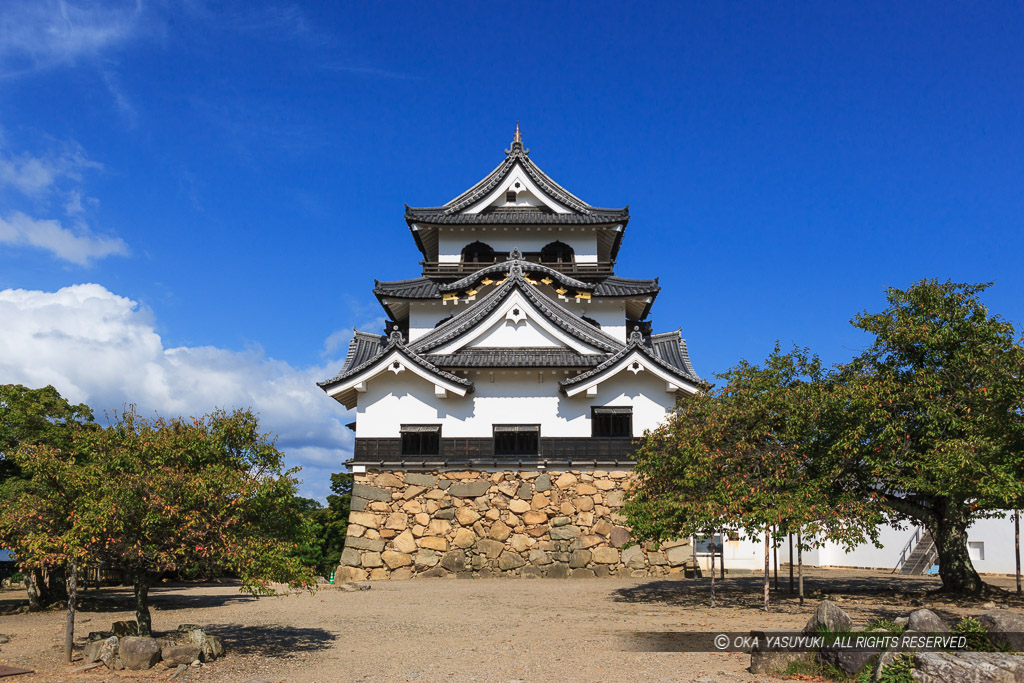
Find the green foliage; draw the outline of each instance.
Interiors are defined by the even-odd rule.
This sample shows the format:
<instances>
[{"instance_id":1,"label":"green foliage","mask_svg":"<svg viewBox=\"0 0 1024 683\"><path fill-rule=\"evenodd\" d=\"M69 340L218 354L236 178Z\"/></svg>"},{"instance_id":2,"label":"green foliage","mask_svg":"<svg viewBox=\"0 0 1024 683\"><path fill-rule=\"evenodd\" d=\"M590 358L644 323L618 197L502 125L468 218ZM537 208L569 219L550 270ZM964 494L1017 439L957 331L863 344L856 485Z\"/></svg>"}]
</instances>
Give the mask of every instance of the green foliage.
<instances>
[{"instance_id":1,"label":"green foliage","mask_svg":"<svg viewBox=\"0 0 1024 683\"><path fill-rule=\"evenodd\" d=\"M135 582L141 631L148 630L147 588L164 572L191 572L209 576L227 570L240 577L244 589L257 593L273 593L270 582L311 585L313 576L292 551L308 541L310 528L294 504L296 485L293 470L283 471L283 457L269 436L260 432L257 418L250 411L216 412L196 419L144 419L129 407L106 429L78 430L64 449L47 445L20 448L13 459L34 484L0 513L0 539L16 538L15 552L34 563L99 562L123 569Z\"/></svg>"},{"instance_id":2,"label":"green foliage","mask_svg":"<svg viewBox=\"0 0 1024 683\"><path fill-rule=\"evenodd\" d=\"M79 502L77 530L87 555L124 568L131 576L147 576L187 568L202 568L211 573L222 567L238 574L245 588L255 593L270 592L268 582L307 584L310 574L291 553L302 542L307 542L308 527L293 504L297 484L292 471L283 472L283 457L269 436L259 432L258 420L251 411L217 412L197 419L143 419L130 409L120 414L110 428L87 436L79 446L92 457L79 474L88 484Z\"/></svg>"},{"instance_id":3,"label":"green foliage","mask_svg":"<svg viewBox=\"0 0 1024 683\"><path fill-rule=\"evenodd\" d=\"M761 367L744 362L718 377L727 383L718 391L684 399L664 425L647 434L636 455L639 480L624 510L638 540L660 541L729 528L741 528L748 537L759 537L773 524L783 533L799 529L814 544L830 539L849 547L869 539L877 542L877 526L911 520L928 528L936 545L944 589L957 593L977 593L984 588L967 555L966 529L976 520L1024 505L1024 349L1012 325L988 311L978 297L988 286L922 280L906 290L888 289L886 310L858 315L852 324L875 337L870 346L850 362L826 373L816 358L800 348L783 355L777 347Z\"/></svg>"},{"instance_id":4,"label":"green foliage","mask_svg":"<svg viewBox=\"0 0 1024 683\"><path fill-rule=\"evenodd\" d=\"M820 680L848 681L852 678L833 665L816 657L813 659L792 661L787 664L781 675L799 678L806 678ZM856 681L860 683L859 676ZM870 673L867 680L870 681Z\"/></svg>"},{"instance_id":5,"label":"green foliage","mask_svg":"<svg viewBox=\"0 0 1024 683\"><path fill-rule=\"evenodd\" d=\"M843 475L864 496L878 502L893 521L911 519L927 527L935 540L944 587L951 592L977 593L983 585L972 566L966 548L966 529L974 520L993 515L1020 502L1024 485L1024 397L1020 387L1024 371L1024 350L1011 323L989 313L979 297L988 286L924 280L906 290L890 289L887 294L888 306L882 313L857 315L852 324L876 337L870 347L848 364L838 368L833 378L836 422L832 427L829 460L842 466Z\"/></svg>"},{"instance_id":6,"label":"green foliage","mask_svg":"<svg viewBox=\"0 0 1024 683\"><path fill-rule=\"evenodd\" d=\"M10 384L0 386L0 500L10 503L0 507L0 546L14 551L20 565L33 573L35 585L31 595L34 609L63 596L62 568L66 562L76 491L65 479L67 462L54 462L48 467L35 469L25 465L18 453L38 448L71 453L74 449L74 443L81 433L99 431L88 406L70 404L51 386L36 389Z\"/></svg>"},{"instance_id":7,"label":"green foliage","mask_svg":"<svg viewBox=\"0 0 1024 683\"><path fill-rule=\"evenodd\" d=\"M24 574L21 572L14 572L9 576L11 583L19 583L25 580Z\"/></svg>"},{"instance_id":8,"label":"green foliage","mask_svg":"<svg viewBox=\"0 0 1024 683\"><path fill-rule=\"evenodd\" d=\"M783 355L777 346L762 367L745 362L717 377L727 382L721 390L684 399L663 426L647 434L637 454L638 485L632 489L624 510L637 539L659 541L731 528L742 529L748 537L759 538L767 527L778 526L782 534L800 529L819 541L829 539L851 545L868 538L879 518L862 496L849 494L834 465L817 456L824 446L819 426L829 418L820 361L800 348Z\"/></svg>"},{"instance_id":9,"label":"green foliage","mask_svg":"<svg viewBox=\"0 0 1024 683\"><path fill-rule=\"evenodd\" d=\"M964 617L950 629L952 633L966 637L966 649L971 651L986 652L1012 652L1008 645L1004 643L999 646L994 645L989 638L989 629L972 617Z\"/></svg>"},{"instance_id":10,"label":"green foliage","mask_svg":"<svg viewBox=\"0 0 1024 683\"><path fill-rule=\"evenodd\" d=\"M866 626L864 630L869 632L874 631L883 631L894 635L898 635L904 632L908 626L904 625L898 625L894 622L888 619L883 618L879 618L872 621Z\"/></svg>"},{"instance_id":11,"label":"green foliage","mask_svg":"<svg viewBox=\"0 0 1024 683\"><path fill-rule=\"evenodd\" d=\"M894 658L894 660L884 667L879 678L882 683L914 683L913 673L915 668L913 656L910 654L901 654Z\"/></svg>"}]
</instances>

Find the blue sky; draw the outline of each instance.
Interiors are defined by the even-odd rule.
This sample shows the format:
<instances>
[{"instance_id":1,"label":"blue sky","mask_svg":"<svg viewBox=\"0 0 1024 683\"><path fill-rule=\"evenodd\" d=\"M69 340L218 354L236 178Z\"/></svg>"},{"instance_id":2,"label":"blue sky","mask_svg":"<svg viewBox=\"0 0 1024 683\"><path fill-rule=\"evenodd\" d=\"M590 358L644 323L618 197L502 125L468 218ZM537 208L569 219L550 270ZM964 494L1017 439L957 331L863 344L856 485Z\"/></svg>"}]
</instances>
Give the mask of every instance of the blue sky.
<instances>
[{"instance_id":1,"label":"blue sky","mask_svg":"<svg viewBox=\"0 0 1024 683\"><path fill-rule=\"evenodd\" d=\"M373 330L384 322L371 290L374 280L415 277L420 258L402 218L403 206L443 204L500 162L518 119L533 159L554 178L593 205L630 206L631 220L619 259L619 275L661 278L663 289L652 314L656 332L682 327L698 372L709 377L742 359L761 360L776 341L809 346L830 363L847 359L867 342L847 321L858 311L882 307L885 289L927 277L997 283L985 296L992 310L1023 322L1024 112L1024 9L1012 3L803 3L628 3L351 3L58 2L9 0L0 7L0 315L0 382L48 384L102 412L130 401L149 411L198 413L216 406L254 405L293 463L304 465L305 492L319 497L351 449L350 417L311 384L337 371L352 326Z\"/></svg>"}]
</instances>

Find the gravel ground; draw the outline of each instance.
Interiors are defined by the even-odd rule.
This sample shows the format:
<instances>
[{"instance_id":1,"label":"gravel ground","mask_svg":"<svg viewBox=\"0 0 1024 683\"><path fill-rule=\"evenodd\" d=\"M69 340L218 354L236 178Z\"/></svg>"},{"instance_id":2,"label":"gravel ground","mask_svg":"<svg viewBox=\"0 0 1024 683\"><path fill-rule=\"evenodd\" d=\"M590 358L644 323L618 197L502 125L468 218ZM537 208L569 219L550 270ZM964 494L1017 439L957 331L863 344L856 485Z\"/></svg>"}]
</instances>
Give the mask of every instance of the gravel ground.
<instances>
[{"instance_id":1,"label":"gravel ground","mask_svg":"<svg viewBox=\"0 0 1024 683\"><path fill-rule=\"evenodd\" d=\"M818 602L810 598L803 607L784 593L789 579L780 576L782 590L771 613L760 611L760 576L720 580L719 608L708 608L708 579L586 580L421 580L373 583L370 591L350 592L328 588L317 593L254 599L231 584L164 584L152 590L154 631L172 631L180 623L198 623L223 639L227 652L221 660L192 669L177 680L202 681L725 681L771 680L748 673L749 655L737 653L648 652L664 641L644 634L677 631L748 631L753 628L801 628ZM34 669L38 673L10 678L12 682L72 680L91 681L166 680L171 672L160 665L148 672L110 672L103 668L72 675L71 669L82 664L80 650L71 668L62 662L63 611L12 614L25 600L22 591L0 591L0 632L11 639L0 647L0 664ZM981 604L931 600L921 592L939 586L935 578L903 577L876 571L810 570L807 581L808 591L822 590L838 600L857 622L904 615L922 603L950 619L982 611ZM129 589L107 588L87 593L76 626L77 644L81 646L90 631L108 629L113 621L133 618ZM989 582L1011 590L1014 579L987 577ZM1009 596L1010 606L1019 610L1024 603Z\"/></svg>"}]
</instances>

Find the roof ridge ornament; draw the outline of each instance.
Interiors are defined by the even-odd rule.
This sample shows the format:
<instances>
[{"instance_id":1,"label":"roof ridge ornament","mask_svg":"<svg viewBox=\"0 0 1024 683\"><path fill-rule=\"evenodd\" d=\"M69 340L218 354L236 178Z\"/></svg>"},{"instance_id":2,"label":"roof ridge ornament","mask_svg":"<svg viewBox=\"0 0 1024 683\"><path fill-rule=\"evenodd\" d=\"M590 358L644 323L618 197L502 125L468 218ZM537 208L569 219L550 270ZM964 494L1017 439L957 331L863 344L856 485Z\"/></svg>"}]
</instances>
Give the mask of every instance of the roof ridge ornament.
<instances>
[{"instance_id":1,"label":"roof ridge ornament","mask_svg":"<svg viewBox=\"0 0 1024 683\"><path fill-rule=\"evenodd\" d=\"M509 254L508 260L523 260L523 255L519 248L515 247Z\"/></svg>"},{"instance_id":2,"label":"roof ridge ornament","mask_svg":"<svg viewBox=\"0 0 1024 683\"><path fill-rule=\"evenodd\" d=\"M638 325L633 327L633 331L629 334L628 343L630 344L643 344L644 341L643 336Z\"/></svg>"},{"instance_id":3,"label":"roof ridge ornament","mask_svg":"<svg viewBox=\"0 0 1024 683\"><path fill-rule=\"evenodd\" d=\"M508 157L521 156L528 156L530 150L524 148L519 127L519 122L517 119L515 133L510 148L505 150L505 152Z\"/></svg>"},{"instance_id":4,"label":"roof ridge ornament","mask_svg":"<svg viewBox=\"0 0 1024 683\"><path fill-rule=\"evenodd\" d=\"M404 345L404 337L398 325L396 323L388 337L388 345Z\"/></svg>"}]
</instances>

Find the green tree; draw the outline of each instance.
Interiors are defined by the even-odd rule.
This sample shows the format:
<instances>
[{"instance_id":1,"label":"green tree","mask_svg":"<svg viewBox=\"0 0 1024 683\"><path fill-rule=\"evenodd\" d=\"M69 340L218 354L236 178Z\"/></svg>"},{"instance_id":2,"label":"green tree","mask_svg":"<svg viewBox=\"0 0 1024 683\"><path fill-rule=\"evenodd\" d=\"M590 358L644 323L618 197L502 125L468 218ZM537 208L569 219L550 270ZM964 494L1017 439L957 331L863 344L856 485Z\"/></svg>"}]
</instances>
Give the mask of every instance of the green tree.
<instances>
[{"instance_id":1,"label":"green tree","mask_svg":"<svg viewBox=\"0 0 1024 683\"><path fill-rule=\"evenodd\" d=\"M888 289L886 309L877 314L861 313L851 323L874 336L873 344L851 362L839 368L834 379L837 418L830 428L832 443L827 455L830 465L841 468L844 482L853 483L860 495L879 503L892 521L913 520L928 529L936 545L943 588L946 592L976 594L985 589L966 551L967 529L974 521L1020 505L1024 481L1024 350L1012 324L989 312L979 297L990 285L922 280L906 290Z\"/></svg>"},{"instance_id":2,"label":"green tree","mask_svg":"<svg viewBox=\"0 0 1024 683\"><path fill-rule=\"evenodd\" d=\"M31 609L37 610L66 596L64 581L66 561L62 539L70 527L69 519L74 503L74 495L57 471L26 472L18 465L18 449L33 446L42 446L68 452L80 430L99 430L89 406L69 404L52 385L33 390L18 384L0 385L0 500L13 501L23 497L36 501L31 507L37 513L30 517L13 505L0 512L0 532L0 545L14 551L25 574Z\"/></svg>"},{"instance_id":3,"label":"green tree","mask_svg":"<svg viewBox=\"0 0 1024 683\"><path fill-rule=\"evenodd\" d=\"M103 430L78 432L69 451L43 446L23 449L17 454L18 464L35 477L45 473L75 493L69 531L65 535L67 552L123 569L134 585L139 633L151 633L148 591L164 572L191 570L209 575L225 569L240 576L243 588L257 594L273 593L270 582L311 585L312 573L292 554L306 539L309 528L294 506L296 483L291 471L283 471L283 457L269 436L259 431L258 421L250 411L218 412L196 419L143 419L131 408L118 415L111 426ZM51 503L43 498L23 498L17 503L29 517Z\"/></svg>"},{"instance_id":4,"label":"green tree","mask_svg":"<svg viewBox=\"0 0 1024 683\"><path fill-rule=\"evenodd\" d=\"M354 476L350 473L333 473L331 477L331 489L332 493L327 496L328 506L324 511L323 530L323 551L322 570L325 576L334 571L339 564L347 533L349 513L351 508L351 498Z\"/></svg>"},{"instance_id":5,"label":"green tree","mask_svg":"<svg viewBox=\"0 0 1024 683\"><path fill-rule=\"evenodd\" d=\"M316 567L320 574L325 577L329 576L338 566L346 537L353 479L350 473L336 473L331 475L331 494L327 496L328 506L324 507L317 500L296 497L295 504L311 528L310 542L299 547L293 553L307 565Z\"/></svg>"},{"instance_id":6,"label":"green tree","mask_svg":"<svg viewBox=\"0 0 1024 683\"><path fill-rule=\"evenodd\" d=\"M819 360L800 349L782 355L777 345L763 367L744 362L718 376L726 383L721 389L685 399L663 425L647 434L636 455L638 482L631 492L624 510L636 538L658 542L693 534L706 534L728 528L740 530L750 539L761 539L775 526L783 533L799 529L819 540L832 539L851 546L870 537L879 518L863 497L851 492L835 468L816 456L826 446L817 428L827 414L828 401ZM768 575L765 571L765 609L768 605Z\"/></svg>"}]
</instances>

